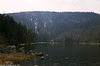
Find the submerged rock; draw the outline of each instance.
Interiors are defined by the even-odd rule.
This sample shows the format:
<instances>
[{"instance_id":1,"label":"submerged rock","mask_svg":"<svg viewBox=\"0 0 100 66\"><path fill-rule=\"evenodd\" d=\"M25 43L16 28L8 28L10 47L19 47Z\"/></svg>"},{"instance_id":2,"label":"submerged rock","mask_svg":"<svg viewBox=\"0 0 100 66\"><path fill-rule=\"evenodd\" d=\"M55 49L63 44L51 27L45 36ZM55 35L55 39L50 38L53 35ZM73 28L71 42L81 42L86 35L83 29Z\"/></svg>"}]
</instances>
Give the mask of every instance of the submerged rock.
<instances>
[{"instance_id":1,"label":"submerged rock","mask_svg":"<svg viewBox=\"0 0 100 66\"><path fill-rule=\"evenodd\" d=\"M48 56L48 54L45 55Z\"/></svg>"},{"instance_id":2,"label":"submerged rock","mask_svg":"<svg viewBox=\"0 0 100 66\"><path fill-rule=\"evenodd\" d=\"M68 60L70 58L68 57L64 58Z\"/></svg>"}]
</instances>

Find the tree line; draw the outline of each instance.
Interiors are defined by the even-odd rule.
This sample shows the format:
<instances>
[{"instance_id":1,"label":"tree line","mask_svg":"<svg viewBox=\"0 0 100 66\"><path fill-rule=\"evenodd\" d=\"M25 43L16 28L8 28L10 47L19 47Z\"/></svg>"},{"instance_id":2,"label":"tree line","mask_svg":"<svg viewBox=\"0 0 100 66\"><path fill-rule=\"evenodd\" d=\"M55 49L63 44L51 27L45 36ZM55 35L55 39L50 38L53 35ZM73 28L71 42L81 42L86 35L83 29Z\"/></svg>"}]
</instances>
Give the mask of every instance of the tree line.
<instances>
[{"instance_id":1,"label":"tree line","mask_svg":"<svg viewBox=\"0 0 100 66\"><path fill-rule=\"evenodd\" d=\"M0 44L5 44L6 45L11 44L15 44L16 45L20 43L27 43L32 42L36 42L36 36L35 31L34 33L31 29L27 29L26 25L23 25L20 23L15 22L13 18L7 15L1 14L0 15Z\"/></svg>"}]
</instances>

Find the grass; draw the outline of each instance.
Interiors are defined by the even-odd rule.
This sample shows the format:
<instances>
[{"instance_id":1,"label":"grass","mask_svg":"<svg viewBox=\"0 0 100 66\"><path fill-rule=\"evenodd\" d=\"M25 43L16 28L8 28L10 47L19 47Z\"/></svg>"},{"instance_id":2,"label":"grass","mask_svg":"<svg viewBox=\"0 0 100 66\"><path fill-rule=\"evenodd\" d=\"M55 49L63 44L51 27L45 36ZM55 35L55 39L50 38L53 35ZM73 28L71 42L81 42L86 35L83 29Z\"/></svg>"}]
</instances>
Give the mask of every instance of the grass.
<instances>
[{"instance_id":1,"label":"grass","mask_svg":"<svg viewBox=\"0 0 100 66\"><path fill-rule=\"evenodd\" d=\"M0 64L5 64L8 60L10 64L10 62L13 63L24 61L28 60L34 57L32 55L24 54L26 53L15 52L17 53L5 54L0 53Z\"/></svg>"}]
</instances>

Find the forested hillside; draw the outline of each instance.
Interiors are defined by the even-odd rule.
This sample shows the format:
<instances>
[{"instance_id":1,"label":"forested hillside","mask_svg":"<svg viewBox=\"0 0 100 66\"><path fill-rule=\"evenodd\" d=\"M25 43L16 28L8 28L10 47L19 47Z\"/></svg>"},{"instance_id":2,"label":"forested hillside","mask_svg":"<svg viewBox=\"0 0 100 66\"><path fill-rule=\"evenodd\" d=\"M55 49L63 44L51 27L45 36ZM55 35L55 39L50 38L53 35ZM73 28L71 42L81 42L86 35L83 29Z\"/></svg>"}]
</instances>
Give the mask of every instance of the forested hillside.
<instances>
[{"instance_id":1,"label":"forested hillside","mask_svg":"<svg viewBox=\"0 0 100 66\"><path fill-rule=\"evenodd\" d=\"M100 14L98 14L91 12L46 12L35 11L31 12L27 12L13 13L7 14L13 17L16 21L20 23L21 21L21 24L26 25L29 30L30 28L38 34L38 41L57 41L72 42L72 41L75 42L100 42Z\"/></svg>"},{"instance_id":2,"label":"forested hillside","mask_svg":"<svg viewBox=\"0 0 100 66\"><path fill-rule=\"evenodd\" d=\"M27 28L24 24L24 26L20 23L17 24L17 22L15 22L13 18L7 15L4 15L0 14L0 44L7 44L5 45L10 44L16 44L21 43L34 42L36 41L36 35L31 29L27 29Z\"/></svg>"}]
</instances>

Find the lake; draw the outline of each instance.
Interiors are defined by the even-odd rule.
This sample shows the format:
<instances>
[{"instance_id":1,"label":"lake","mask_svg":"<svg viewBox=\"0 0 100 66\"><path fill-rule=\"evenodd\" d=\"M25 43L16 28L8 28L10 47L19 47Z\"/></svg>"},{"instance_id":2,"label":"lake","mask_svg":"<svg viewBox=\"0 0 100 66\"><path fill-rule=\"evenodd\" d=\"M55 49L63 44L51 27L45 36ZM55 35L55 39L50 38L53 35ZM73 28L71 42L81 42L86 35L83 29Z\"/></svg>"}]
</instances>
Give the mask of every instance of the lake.
<instances>
[{"instance_id":1,"label":"lake","mask_svg":"<svg viewBox=\"0 0 100 66\"><path fill-rule=\"evenodd\" d=\"M44 56L44 60L41 60L40 57L36 57L30 60L31 61L26 61L21 63L20 66L36 66L34 65L43 66L100 66L100 45L96 45L80 44L73 44L69 43L71 44L62 43L58 43L54 44L47 43L41 44L40 43L36 44L30 45L26 47L28 50L33 50L39 52L43 52Z\"/></svg>"}]
</instances>

